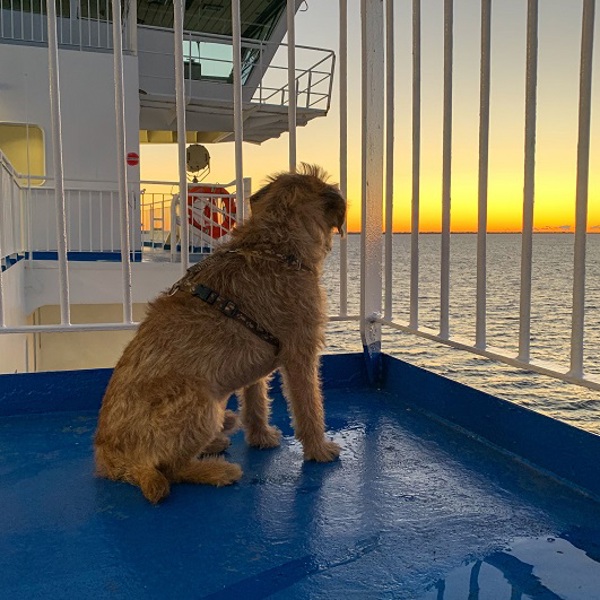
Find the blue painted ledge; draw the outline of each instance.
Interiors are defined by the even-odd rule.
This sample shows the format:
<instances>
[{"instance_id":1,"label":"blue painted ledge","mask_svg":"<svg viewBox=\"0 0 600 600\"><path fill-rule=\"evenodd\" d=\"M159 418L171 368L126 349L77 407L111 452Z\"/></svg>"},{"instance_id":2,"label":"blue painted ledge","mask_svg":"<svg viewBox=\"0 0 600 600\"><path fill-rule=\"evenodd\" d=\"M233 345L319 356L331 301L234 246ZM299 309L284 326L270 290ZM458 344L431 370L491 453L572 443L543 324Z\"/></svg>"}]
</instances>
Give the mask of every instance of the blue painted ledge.
<instances>
[{"instance_id":1,"label":"blue painted ledge","mask_svg":"<svg viewBox=\"0 0 600 600\"><path fill-rule=\"evenodd\" d=\"M383 354L383 389L405 402L452 427L458 428L566 482L600 500L600 436L582 430L534 411L429 372Z\"/></svg>"},{"instance_id":2,"label":"blue painted ledge","mask_svg":"<svg viewBox=\"0 0 600 600\"><path fill-rule=\"evenodd\" d=\"M121 251L67 251L67 261L104 262L121 262ZM31 257L35 260L58 260L58 251L33 251ZM140 262L142 259L142 251L131 251L131 260L134 262Z\"/></svg>"}]
</instances>

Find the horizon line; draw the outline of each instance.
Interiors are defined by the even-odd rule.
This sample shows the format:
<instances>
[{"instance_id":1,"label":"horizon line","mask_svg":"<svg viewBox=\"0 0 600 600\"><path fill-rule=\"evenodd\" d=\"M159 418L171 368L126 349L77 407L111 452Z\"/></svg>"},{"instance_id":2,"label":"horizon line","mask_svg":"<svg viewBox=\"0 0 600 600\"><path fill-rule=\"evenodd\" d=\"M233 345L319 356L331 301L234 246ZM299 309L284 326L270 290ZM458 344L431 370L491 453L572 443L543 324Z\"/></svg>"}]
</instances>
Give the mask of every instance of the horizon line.
<instances>
[{"instance_id":1,"label":"horizon line","mask_svg":"<svg viewBox=\"0 0 600 600\"><path fill-rule=\"evenodd\" d=\"M546 230L538 231L534 230L532 234L540 234L544 235L549 234L574 235L576 231L552 230ZM498 234L502 235L511 234L523 234L522 230L507 230L505 231L486 231L486 233L491 235ZM459 235L478 234L478 231L452 231L449 233ZM417 233L426 235L439 234L443 233L439 230L435 231L420 231ZM404 230L402 231L392 231L392 235L409 235L413 232ZM357 235L361 234L361 230L353 230L346 233L349 235ZM585 232L592 235L595 234L600 234L599 230L589 231ZM382 236L386 232L382 231Z\"/></svg>"}]
</instances>

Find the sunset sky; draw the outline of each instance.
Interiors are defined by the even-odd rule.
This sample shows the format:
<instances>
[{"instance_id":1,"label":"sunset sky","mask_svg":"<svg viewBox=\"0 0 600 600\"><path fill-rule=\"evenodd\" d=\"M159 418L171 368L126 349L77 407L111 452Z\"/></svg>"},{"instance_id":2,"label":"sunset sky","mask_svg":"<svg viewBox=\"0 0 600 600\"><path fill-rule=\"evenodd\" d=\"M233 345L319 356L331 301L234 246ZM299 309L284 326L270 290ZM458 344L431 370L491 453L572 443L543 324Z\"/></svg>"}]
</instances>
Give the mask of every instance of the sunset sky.
<instances>
[{"instance_id":1,"label":"sunset sky","mask_svg":"<svg viewBox=\"0 0 600 600\"><path fill-rule=\"evenodd\" d=\"M575 187L581 21L582 0L545 0L540 3L535 223L536 230L568 231L574 229ZM492 67L488 231L520 231L522 214L525 76L526 0L505 0L492 4ZM478 162L480 3L475 0L455 0L452 177L452 231L474 231L477 223L477 184ZM422 0L422 58L421 231L439 231L441 222L443 28L441 0ZM411 174L411 1L395 2L396 63L396 99L394 211L394 231L410 230ZM360 228L360 1L349 0L349 179L348 184L349 230ZM339 96L337 70L330 114L298 129L298 160L322 165L336 181L339 176ZM338 0L309 1L307 10L296 15L296 43L337 50ZM596 14L588 231L600 231L600 17ZM256 190L268 174L288 168L288 135L258 145L244 144L244 174L251 177ZM142 179L177 179L177 145L142 145ZM211 173L207 181L224 183L235 179L233 143L206 145L211 155Z\"/></svg>"}]
</instances>

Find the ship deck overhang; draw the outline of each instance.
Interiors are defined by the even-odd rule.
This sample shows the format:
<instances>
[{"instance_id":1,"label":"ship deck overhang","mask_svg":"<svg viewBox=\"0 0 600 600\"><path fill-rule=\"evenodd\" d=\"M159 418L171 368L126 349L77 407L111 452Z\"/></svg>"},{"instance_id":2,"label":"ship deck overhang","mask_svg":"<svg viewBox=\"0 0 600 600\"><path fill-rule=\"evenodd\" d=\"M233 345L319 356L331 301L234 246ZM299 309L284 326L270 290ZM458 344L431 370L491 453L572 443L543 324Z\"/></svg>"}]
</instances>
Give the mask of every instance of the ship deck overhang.
<instances>
[{"instance_id":1,"label":"ship deck overhang","mask_svg":"<svg viewBox=\"0 0 600 600\"><path fill-rule=\"evenodd\" d=\"M224 488L174 484L170 497L158 506L149 505L136 487L93 477L92 439L100 401L111 370L96 370L0 376L0 592L9 598L386 598L447 600L466 597L595 598L600 585L600 483L598 476L600 438L384 355L381 386L369 387L362 355L324 356L322 372L329 435L342 446L341 460L328 464L305 463L293 434L279 384L273 383L273 421L284 433L281 448L261 451L247 447L240 432L234 436L227 458L242 465L244 475L238 484Z\"/></svg>"}]
</instances>

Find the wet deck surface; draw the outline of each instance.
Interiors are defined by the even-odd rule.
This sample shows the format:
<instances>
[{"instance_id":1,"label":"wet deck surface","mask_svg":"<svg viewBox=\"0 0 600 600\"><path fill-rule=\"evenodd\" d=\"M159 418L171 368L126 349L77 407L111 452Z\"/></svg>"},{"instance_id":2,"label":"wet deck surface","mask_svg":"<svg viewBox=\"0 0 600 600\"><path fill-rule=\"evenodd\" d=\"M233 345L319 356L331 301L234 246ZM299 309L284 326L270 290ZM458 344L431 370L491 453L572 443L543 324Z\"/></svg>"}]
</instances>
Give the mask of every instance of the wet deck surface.
<instances>
[{"instance_id":1,"label":"wet deck surface","mask_svg":"<svg viewBox=\"0 0 600 600\"><path fill-rule=\"evenodd\" d=\"M0 597L14 599L175 598L180 599L273 598L350 599L355 598L408 599L600 599L600 505L473 440L423 416L383 392L328 390L326 406L329 434L343 446L341 460L327 465L303 463L300 446L294 441L283 399L276 394L273 419L285 434L281 448L265 451L249 449L238 432L226 457L243 465L244 477L228 489L174 484L170 497L159 507L149 505L136 487L93 478L92 441L96 411L13 416L0 418Z\"/></svg>"}]
</instances>

